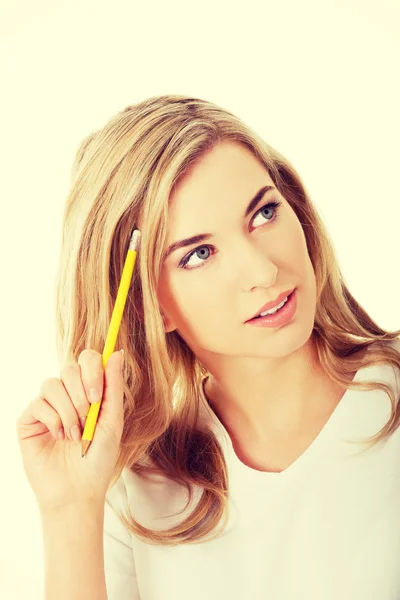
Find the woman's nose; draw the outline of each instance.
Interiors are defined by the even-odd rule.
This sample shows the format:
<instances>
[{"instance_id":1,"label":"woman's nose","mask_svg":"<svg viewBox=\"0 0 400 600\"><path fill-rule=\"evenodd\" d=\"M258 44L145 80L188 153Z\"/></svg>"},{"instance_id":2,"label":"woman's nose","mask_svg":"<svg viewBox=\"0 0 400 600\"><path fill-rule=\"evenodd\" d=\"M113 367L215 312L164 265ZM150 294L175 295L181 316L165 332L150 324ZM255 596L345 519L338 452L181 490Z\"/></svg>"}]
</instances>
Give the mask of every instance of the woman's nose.
<instances>
[{"instance_id":1,"label":"woman's nose","mask_svg":"<svg viewBox=\"0 0 400 600\"><path fill-rule=\"evenodd\" d=\"M240 265L239 270L244 289L250 289L257 286L271 287L275 282L277 274L277 267L266 251L253 246L249 251L248 247L246 253L241 255L240 260Z\"/></svg>"}]
</instances>

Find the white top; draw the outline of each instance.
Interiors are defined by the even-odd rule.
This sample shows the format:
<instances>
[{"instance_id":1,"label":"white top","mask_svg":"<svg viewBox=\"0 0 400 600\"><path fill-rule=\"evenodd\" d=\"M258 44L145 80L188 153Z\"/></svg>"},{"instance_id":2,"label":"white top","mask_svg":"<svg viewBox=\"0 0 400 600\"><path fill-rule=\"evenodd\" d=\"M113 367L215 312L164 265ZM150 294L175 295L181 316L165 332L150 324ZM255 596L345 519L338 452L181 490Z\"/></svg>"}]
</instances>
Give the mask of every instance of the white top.
<instances>
[{"instance_id":1,"label":"white top","mask_svg":"<svg viewBox=\"0 0 400 600\"><path fill-rule=\"evenodd\" d=\"M360 439L375 433L389 420L390 400L384 392L347 390L318 436L299 458L281 473L262 472L248 467L237 458L227 431L212 411L212 427L221 443L227 460L230 492L230 521L222 537L204 543L163 546L147 544L132 536L113 512L112 507L125 509L127 501L135 518L146 527L164 530L190 513L198 495L182 515L172 516L185 505L186 493L171 483L149 482L125 468L117 483L108 493L105 506L104 541L105 574L109 600L382 600L398 600L400 596L400 426L390 437L365 451L362 446L347 443L345 439ZM389 365L378 365L357 371L356 379L387 381L399 397L400 373ZM159 518L171 514L168 519Z\"/></svg>"}]
</instances>

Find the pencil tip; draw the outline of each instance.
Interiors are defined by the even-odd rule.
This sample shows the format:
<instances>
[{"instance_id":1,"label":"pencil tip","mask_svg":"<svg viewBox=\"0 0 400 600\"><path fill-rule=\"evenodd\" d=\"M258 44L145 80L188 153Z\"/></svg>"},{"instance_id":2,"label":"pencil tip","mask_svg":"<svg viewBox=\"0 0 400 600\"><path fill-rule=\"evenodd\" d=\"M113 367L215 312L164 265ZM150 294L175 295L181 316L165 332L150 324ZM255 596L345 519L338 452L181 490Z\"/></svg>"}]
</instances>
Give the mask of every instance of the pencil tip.
<instances>
[{"instance_id":1,"label":"pencil tip","mask_svg":"<svg viewBox=\"0 0 400 600\"><path fill-rule=\"evenodd\" d=\"M81 449L82 457L84 457L87 453L89 447L91 443L91 441L87 440L82 440L81 443Z\"/></svg>"}]
</instances>

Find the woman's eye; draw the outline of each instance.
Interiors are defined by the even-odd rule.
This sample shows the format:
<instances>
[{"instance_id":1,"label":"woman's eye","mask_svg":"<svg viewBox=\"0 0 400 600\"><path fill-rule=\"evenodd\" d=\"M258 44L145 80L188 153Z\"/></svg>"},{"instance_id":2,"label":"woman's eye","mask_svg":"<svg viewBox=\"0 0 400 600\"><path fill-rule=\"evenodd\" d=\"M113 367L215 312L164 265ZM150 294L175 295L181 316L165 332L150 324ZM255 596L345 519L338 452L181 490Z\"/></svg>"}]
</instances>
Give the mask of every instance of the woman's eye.
<instances>
[{"instance_id":1,"label":"woman's eye","mask_svg":"<svg viewBox=\"0 0 400 600\"><path fill-rule=\"evenodd\" d=\"M264 212L271 214L272 211L272 216L266 217L268 223L262 223L261 227L274 221L278 218L279 214L278 208L283 204L279 201L275 201L267 204L257 211L253 217L253 221L260 213L264 218ZM209 245L203 245L197 247L182 259L178 265L178 267L188 270L195 268L198 268L208 260L208 256L205 257L201 255L200 258L206 259L200 262L200 264L193 266L187 266L191 257L198 253L204 253L204 249L212 247Z\"/></svg>"}]
</instances>

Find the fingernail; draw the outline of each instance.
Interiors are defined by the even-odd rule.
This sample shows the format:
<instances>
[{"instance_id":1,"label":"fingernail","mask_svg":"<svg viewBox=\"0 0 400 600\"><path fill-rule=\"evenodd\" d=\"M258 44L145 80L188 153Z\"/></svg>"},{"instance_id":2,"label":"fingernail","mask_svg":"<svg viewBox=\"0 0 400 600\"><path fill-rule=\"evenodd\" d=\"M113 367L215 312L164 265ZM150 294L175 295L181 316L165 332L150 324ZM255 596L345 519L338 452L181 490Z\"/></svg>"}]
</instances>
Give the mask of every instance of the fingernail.
<instances>
[{"instance_id":1,"label":"fingernail","mask_svg":"<svg viewBox=\"0 0 400 600\"><path fill-rule=\"evenodd\" d=\"M95 388L90 388L89 391L89 399L92 403L96 403L100 401L98 390Z\"/></svg>"},{"instance_id":2,"label":"fingernail","mask_svg":"<svg viewBox=\"0 0 400 600\"><path fill-rule=\"evenodd\" d=\"M74 441L79 441L81 437L81 436L78 425L75 425L70 429L71 435Z\"/></svg>"}]
</instances>

